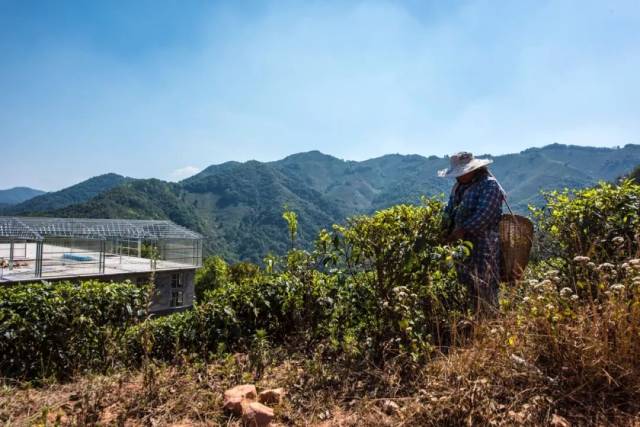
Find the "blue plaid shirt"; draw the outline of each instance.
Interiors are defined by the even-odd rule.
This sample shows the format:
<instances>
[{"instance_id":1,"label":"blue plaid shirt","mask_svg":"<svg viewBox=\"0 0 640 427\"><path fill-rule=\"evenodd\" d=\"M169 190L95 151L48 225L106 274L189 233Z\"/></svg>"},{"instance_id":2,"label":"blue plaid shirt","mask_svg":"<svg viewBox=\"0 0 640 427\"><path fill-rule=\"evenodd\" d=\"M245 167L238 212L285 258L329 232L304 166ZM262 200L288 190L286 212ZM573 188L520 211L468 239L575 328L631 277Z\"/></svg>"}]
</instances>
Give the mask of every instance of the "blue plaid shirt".
<instances>
[{"instance_id":1,"label":"blue plaid shirt","mask_svg":"<svg viewBox=\"0 0 640 427\"><path fill-rule=\"evenodd\" d=\"M497 301L499 274L500 247L499 242L499 224L502 214L503 191L497 180L488 173L484 172L475 177L473 181L467 184L456 183L453 189L445 212L449 227L449 232L458 227L464 231L464 238L472 243L471 255L456 265L458 279L469 286L472 294L495 305Z\"/></svg>"},{"instance_id":2,"label":"blue plaid shirt","mask_svg":"<svg viewBox=\"0 0 640 427\"><path fill-rule=\"evenodd\" d=\"M460 228L464 230L466 238L473 240L480 238L492 232L497 232L502 213L503 191L495 178L487 173L481 173L471 183L465 184L456 183L451 193L445 212L454 228Z\"/></svg>"}]
</instances>

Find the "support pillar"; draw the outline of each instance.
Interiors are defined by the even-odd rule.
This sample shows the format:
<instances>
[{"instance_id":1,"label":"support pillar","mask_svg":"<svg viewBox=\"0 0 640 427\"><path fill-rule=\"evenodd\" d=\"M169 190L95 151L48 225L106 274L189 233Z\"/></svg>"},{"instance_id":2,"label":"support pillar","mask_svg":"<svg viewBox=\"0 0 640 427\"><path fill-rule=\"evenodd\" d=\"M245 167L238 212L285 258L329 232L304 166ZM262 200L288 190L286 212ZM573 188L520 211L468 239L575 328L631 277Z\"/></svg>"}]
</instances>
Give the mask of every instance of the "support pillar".
<instances>
[{"instance_id":1,"label":"support pillar","mask_svg":"<svg viewBox=\"0 0 640 427\"><path fill-rule=\"evenodd\" d=\"M159 245L157 240L154 240L152 245L150 262L151 262L151 270L156 270L157 265L157 261L159 254L160 248L159 250Z\"/></svg>"},{"instance_id":2,"label":"support pillar","mask_svg":"<svg viewBox=\"0 0 640 427\"><path fill-rule=\"evenodd\" d=\"M106 241L101 239L100 243L100 247L99 266L99 272L100 274L104 274L105 270L106 252Z\"/></svg>"},{"instance_id":3,"label":"support pillar","mask_svg":"<svg viewBox=\"0 0 640 427\"><path fill-rule=\"evenodd\" d=\"M9 260L9 269L10 271L13 270L14 260L14 241L12 238L10 241Z\"/></svg>"},{"instance_id":4,"label":"support pillar","mask_svg":"<svg viewBox=\"0 0 640 427\"><path fill-rule=\"evenodd\" d=\"M43 269L43 241L38 241L36 244L36 248L35 271L35 277L42 277Z\"/></svg>"}]
</instances>

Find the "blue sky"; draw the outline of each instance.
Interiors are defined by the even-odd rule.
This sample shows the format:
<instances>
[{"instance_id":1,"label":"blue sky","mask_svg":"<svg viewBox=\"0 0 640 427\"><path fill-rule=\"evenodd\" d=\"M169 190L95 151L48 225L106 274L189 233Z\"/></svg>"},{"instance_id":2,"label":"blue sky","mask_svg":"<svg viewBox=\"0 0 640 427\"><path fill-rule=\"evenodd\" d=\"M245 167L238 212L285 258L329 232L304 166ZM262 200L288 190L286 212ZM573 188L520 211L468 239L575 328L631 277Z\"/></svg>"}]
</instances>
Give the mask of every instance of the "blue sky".
<instances>
[{"instance_id":1,"label":"blue sky","mask_svg":"<svg viewBox=\"0 0 640 427\"><path fill-rule=\"evenodd\" d=\"M552 143L609 146L640 142L640 5L639 1L524 1L373 1L258 1L140 0L128 1L0 0L0 189L23 184L52 191L102 173L111 172L142 178L179 179L212 164L232 160L274 160L292 153L317 149L341 158L359 160L391 153L443 154L465 149L480 153L500 154Z\"/></svg>"}]
</instances>

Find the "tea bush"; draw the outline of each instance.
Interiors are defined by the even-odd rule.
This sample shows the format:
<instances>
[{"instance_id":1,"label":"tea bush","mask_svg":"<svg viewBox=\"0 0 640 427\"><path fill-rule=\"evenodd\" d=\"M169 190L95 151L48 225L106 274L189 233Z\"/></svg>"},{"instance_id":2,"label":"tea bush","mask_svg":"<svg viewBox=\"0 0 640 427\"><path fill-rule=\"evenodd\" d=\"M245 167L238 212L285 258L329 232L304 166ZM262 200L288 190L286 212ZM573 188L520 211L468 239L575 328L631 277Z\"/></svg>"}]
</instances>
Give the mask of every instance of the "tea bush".
<instances>
[{"instance_id":1,"label":"tea bush","mask_svg":"<svg viewBox=\"0 0 640 427\"><path fill-rule=\"evenodd\" d=\"M205 271L198 274L198 287L205 290L193 311L151 321L131 332L132 347L150 331L152 345L151 354L168 360L181 351L205 355L221 347L248 346L259 331L275 343L294 345L302 351L324 341L327 350L337 357L358 358L378 363L401 354L408 354L415 360L429 356L432 345L446 342L452 318L464 311L466 302L464 289L456 282L454 266L456 260L468 253L467 248L443 246L440 242L442 204L435 200L425 200L422 206L397 206L372 215L352 218L343 226L335 226L331 232L324 230L320 232L313 252L292 249L283 259L270 257L265 261L266 269L244 265L228 267L219 259L206 261Z\"/></svg>"},{"instance_id":2,"label":"tea bush","mask_svg":"<svg viewBox=\"0 0 640 427\"><path fill-rule=\"evenodd\" d=\"M331 307L321 301L327 300L332 288L329 283L330 277L316 271L311 271L308 280L303 281L289 272L273 274L262 272L256 276L235 281L230 280L222 286L206 291L202 301L196 304L193 310L150 320L131 329L127 335L128 348L134 358L139 358L143 353L145 340L149 337L149 355L170 361L182 352L207 357L212 353L218 353L220 349L231 349L246 348L259 330L265 331L273 342L284 343L289 342L306 343L323 336L322 331Z\"/></svg>"},{"instance_id":3,"label":"tea bush","mask_svg":"<svg viewBox=\"0 0 640 427\"><path fill-rule=\"evenodd\" d=\"M617 262L626 256L636 254L640 248L640 185L626 179L618 185L602 183L594 187L581 190L567 190L550 192L545 195L547 203L545 208L531 208L537 221L539 236L549 255L561 258L569 269L575 256L588 256L594 263Z\"/></svg>"},{"instance_id":4,"label":"tea bush","mask_svg":"<svg viewBox=\"0 0 640 427\"><path fill-rule=\"evenodd\" d=\"M216 289L224 285L229 280L229 267L225 261L220 257L216 256L212 256L206 259L205 259L201 268L197 270L194 283L196 300L201 301L204 297L205 292L212 289Z\"/></svg>"},{"instance_id":5,"label":"tea bush","mask_svg":"<svg viewBox=\"0 0 640 427\"><path fill-rule=\"evenodd\" d=\"M220 311L218 306L212 302L198 305L192 310L187 311L148 320L143 323L130 327L127 331L123 342L127 351L127 358L132 362L139 361L146 355L152 358L171 361L175 359L184 353L207 357L212 352L227 349L226 345L235 341L240 335L237 324L231 313Z\"/></svg>"},{"instance_id":6,"label":"tea bush","mask_svg":"<svg viewBox=\"0 0 640 427\"><path fill-rule=\"evenodd\" d=\"M342 284L339 288L336 311L333 315L333 339L342 340L343 348L349 343L359 343L351 350L356 352L365 351L370 360L381 361L399 354L411 355L414 359L428 357L432 343L441 344L448 340L450 322L466 308L465 290L456 280L454 263L469 253L465 246L453 247L442 245L442 204L435 199L425 200L421 206L400 205L370 215L350 218L345 226L334 226L334 234L321 233L318 243L323 264L332 268L332 272Z\"/></svg>"},{"instance_id":7,"label":"tea bush","mask_svg":"<svg viewBox=\"0 0 640 427\"><path fill-rule=\"evenodd\" d=\"M49 376L66 377L82 369L102 369L119 358L119 350L117 343L128 327L138 321L145 313L148 290L128 283L101 283L93 280L78 284L66 282L55 284L39 283L0 287L0 374L9 377L44 377Z\"/></svg>"}]
</instances>

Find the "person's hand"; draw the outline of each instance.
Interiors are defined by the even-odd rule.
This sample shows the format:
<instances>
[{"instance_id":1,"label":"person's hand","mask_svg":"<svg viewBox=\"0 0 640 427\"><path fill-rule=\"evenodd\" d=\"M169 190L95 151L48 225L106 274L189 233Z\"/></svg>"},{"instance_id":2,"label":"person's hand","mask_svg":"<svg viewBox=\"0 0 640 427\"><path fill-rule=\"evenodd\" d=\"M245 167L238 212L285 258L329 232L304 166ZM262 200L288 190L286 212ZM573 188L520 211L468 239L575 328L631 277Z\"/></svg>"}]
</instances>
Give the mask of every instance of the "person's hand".
<instances>
[{"instance_id":1,"label":"person's hand","mask_svg":"<svg viewBox=\"0 0 640 427\"><path fill-rule=\"evenodd\" d=\"M463 238L464 236L464 230L460 228L455 228L449 235L446 239L446 243L450 243L455 242Z\"/></svg>"}]
</instances>

